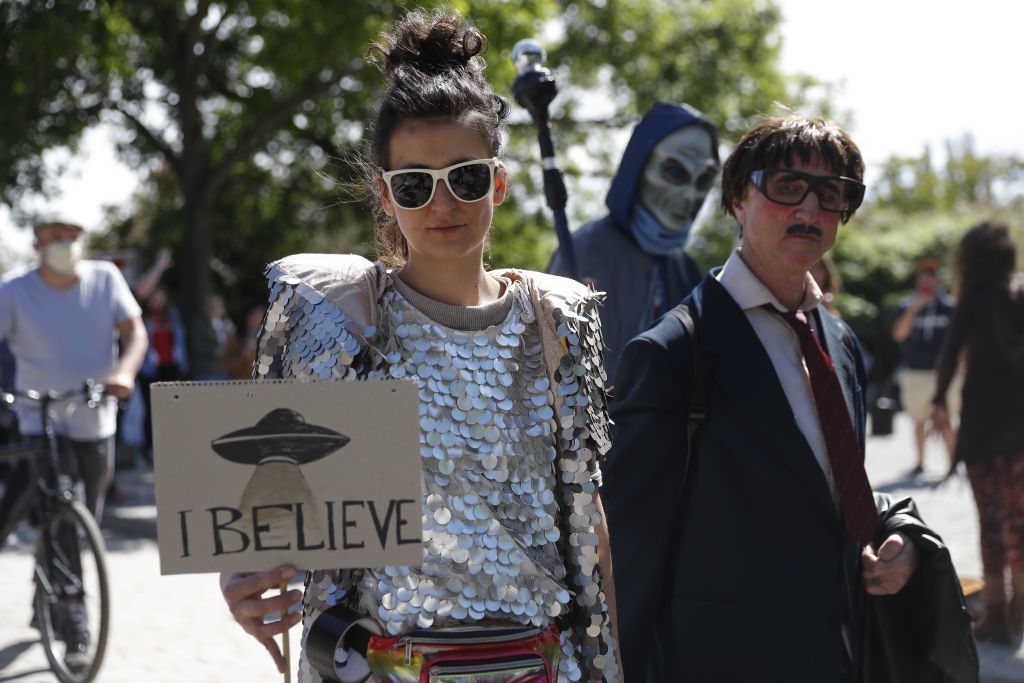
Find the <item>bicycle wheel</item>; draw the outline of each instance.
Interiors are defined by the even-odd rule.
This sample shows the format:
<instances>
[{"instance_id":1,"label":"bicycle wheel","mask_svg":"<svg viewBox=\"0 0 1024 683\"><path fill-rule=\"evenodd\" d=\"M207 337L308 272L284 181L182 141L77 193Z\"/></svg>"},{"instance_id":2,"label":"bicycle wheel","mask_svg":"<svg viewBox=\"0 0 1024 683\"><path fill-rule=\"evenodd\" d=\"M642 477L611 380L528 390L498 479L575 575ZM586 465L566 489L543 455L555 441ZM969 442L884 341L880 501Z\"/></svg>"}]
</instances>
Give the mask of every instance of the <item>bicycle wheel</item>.
<instances>
[{"instance_id":1,"label":"bicycle wheel","mask_svg":"<svg viewBox=\"0 0 1024 683\"><path fill-rule=\"evenodd\" d=\"M37 545L35 580L35 617L44 649L52 670L62 683L88 683L94 679L101 666L108 638L110 600L104 545L98 526L90 513L81 503L75 501L68 504L62 504L40 529Z\"/></svg>"}]
</instances>

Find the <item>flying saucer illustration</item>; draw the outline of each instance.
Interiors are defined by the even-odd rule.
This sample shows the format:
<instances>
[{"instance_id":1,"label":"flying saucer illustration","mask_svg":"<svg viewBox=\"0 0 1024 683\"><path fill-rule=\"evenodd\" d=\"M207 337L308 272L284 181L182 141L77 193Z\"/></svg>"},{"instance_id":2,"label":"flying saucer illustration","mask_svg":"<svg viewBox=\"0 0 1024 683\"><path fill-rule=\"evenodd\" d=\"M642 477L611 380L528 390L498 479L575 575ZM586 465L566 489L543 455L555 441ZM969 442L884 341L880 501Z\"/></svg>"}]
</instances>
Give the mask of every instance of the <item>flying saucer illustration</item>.
<instances>
[{"instance_id":1,"label":"flying saucer illustration","mask_svg":"<svg viewBox=\"0 0 1024 683\"><path fill-rule=\"evenodd\" d=\"M211 442L211 447L220 457L237 464L254 466L255 470L242 494L239 509L243 515L241 522L253 528L252 510L259 506L259 525L270 529L260 536L266 545L281 546L294 543L296 531L296 515L304 514L304 530L311 541L322 537L321 513L300 466L325 458L351 442L348 436L325 427L308 424L300 413L287 408L276 408L253 425L221 436Z\"/></svg>"}]
</instances>

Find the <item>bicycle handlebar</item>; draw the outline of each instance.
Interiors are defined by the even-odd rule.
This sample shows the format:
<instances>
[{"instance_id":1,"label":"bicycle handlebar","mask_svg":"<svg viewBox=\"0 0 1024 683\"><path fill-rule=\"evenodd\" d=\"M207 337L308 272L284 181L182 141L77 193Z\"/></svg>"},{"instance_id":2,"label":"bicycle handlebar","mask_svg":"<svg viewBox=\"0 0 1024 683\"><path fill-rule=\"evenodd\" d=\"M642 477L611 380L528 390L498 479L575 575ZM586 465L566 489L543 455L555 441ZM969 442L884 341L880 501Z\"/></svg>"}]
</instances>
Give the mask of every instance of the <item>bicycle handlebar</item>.
<instances>
[{"instance_id":1,"label":"bicycle handlebar","mask_svg":"<svg viewBox=\"0 0 1024 683\"><path fill-rule=\"evenodd\" d=\"M78 388L62 392L49 391L41 392L34 390L18 390L0 393L0 404L9 407L13 406L19 398L39 402L57 402L70 399L79 396L84 396L87 400L87 406L91 408L96 406L106 393L106 385L92 380L87 380Z\"/></svg>"}]
</instances>

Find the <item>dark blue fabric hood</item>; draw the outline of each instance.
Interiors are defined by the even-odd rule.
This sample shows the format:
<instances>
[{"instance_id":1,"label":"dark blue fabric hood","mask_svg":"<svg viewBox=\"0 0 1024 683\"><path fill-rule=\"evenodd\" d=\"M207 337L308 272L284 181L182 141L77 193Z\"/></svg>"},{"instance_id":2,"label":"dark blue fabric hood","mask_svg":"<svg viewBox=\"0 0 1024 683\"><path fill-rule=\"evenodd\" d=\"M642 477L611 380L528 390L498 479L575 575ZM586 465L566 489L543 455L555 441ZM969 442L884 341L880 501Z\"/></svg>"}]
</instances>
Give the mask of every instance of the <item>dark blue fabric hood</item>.
<instances>
[{"instance_id":1,"label":"dark blue fabric hood","mask_svg":"<svg viewBox=\"0 0 1024 683\"><path fill-rule=\"evenodd\" d=\"M693 125L703 125L712 136L712 147L716 161L718 161L718 142L716 129L699 111L685 104L679 105L660 101L643 117L634 130L606 197L606 204L614 221L621 230L628 230L637 186L642 174L646 160L654 146L669 134L682 127Z\"/></svg>"}]
</instances>

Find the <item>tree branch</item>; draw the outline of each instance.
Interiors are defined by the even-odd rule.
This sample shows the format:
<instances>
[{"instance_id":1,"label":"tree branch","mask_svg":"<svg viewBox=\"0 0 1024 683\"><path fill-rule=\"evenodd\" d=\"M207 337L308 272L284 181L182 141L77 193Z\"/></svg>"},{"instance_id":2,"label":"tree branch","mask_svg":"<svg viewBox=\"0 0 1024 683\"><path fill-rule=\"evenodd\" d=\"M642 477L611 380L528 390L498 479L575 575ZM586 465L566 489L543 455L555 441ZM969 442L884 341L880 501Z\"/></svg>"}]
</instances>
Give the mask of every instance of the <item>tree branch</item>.
<instances>
[{"instance_id":1,"label":"tree branch","mask_svg":"<svg viewBox=\"0 0 1024 683\"><path fill-rule=\"evenodd\" d=\"M203 70L214 90L229 100L245 104L248 104L250 98L244 96L232 90L224 78L222 73L213 69L209 69L205 68L209 63L203 63Z\"/></svg>"},{"instance_id":2,"label":"tree branch","mask_svg":"<svg viewBox=\"0 0 1024 683\"><path fill-rule=\"evenodd\" d=\"M157 153L161 154L173 169L180 181L184 180L183 170L180 159L166 142L159 137L152 131L138 118L133 114L125 109L120 102L113 102L110 108L124 116L132 126L154 149Z\"/></svg>"},{"instance_id":3,"label":"tree branch","mask_svg":"<svg viewBox=\"0 0 1024 683\"><path fill-rule=\"evenodd\" d=\"M210 63L210 56L213 52L211 43L217 40L217 34L221 26L227 17L232 14L225 7L221 7L222 12L216 24L211 30L203 32L201 37L195 38L204 48L195 65L196 73L206 73L211 80L214 80L214 76L206 71ZM231 96L225 84L218 84L218 87L223 89L223 95L237 99L237 95Z\"/></svg>"},{"instance_id":4,"label":"tree branch","mask_svg":"<svg viewBox=\"0 0 1024 683\"><path fill-rule=\"evenodd\" d=\"M209 8L209 0L199 0L197 4L196 11L193 15L189 17L185 27L186 43L191 46L197 42L202 21L207 15Z\"/></svg>"},{"instance_id":5,"label":"tree branch","mask_svg":"<svg viewBox=\"0 0 1024 683\"><path fill-rule=\"evenodd\" d=\"M305 101L316 97L329 88L339 79L340 75L324 81L318 80L308 82L289 97L282 100L264 117L238 136L236 146L212 169L207 186L208 192L214 195L226 178L232 165L251 152L268 137L285 118L290 115Z\"/></svg>"}]
</instances>

